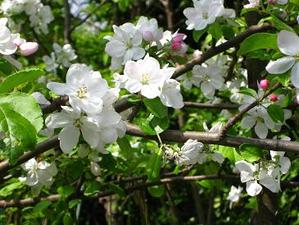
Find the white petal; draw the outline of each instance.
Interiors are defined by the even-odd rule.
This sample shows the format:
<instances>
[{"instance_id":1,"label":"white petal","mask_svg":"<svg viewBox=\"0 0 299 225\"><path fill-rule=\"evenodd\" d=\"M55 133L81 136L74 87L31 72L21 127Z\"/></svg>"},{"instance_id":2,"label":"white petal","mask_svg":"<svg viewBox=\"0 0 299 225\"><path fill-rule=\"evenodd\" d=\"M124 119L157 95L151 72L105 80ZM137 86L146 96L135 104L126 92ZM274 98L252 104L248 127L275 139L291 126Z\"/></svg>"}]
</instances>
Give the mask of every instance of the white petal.
<instances>
[{"instance_id":1,"label":"white petal","mask_svg":"<svg viewBox=\"0 0 299 225\"><path fill-rule=\"evenodd\" d=\"M252 179L253 179L253 173L254 173L256 169L255 169L254 165L251 164L243 160L242 161L238 161L235 163L236 169L240 172L241 182L243 183L248 181Z\"/></svg>"},{"instance_id":2,"label":"white petal","mask_svg":"<svg viewBox=\"0 0 299 225\"><path fill-rule=\"evenodd\" d=\"M47 84L47 88L54 92L55 94L63 96L64 95L69 95L71 93L69 88L68 85L60 83L55 82L51 82Z\"/></svg>"},{"instance_id":3,"label":"white petal","mask_svg":"<svg viewBox=\"0 0 299 225\"><path fill-rule=\"evenodd\" d=\"M250 128L251 128L255 125L256 121L256 118L252 116L248 115L249 116L245 116L241 121L241 127L245 129Z\"/></svg>"},{"instance_id":4,"label":"white petal","mask_svg":"<svg viewBox=\"0 0 299 225\"><path fill-rule=\"evenodd\" d=\"M65 153L70 153L72 150L77 144L79 140L80 132L78 128L71 126L69 126L62 129L58 136L58 138L60 141L60 146L61 150Z\"/></svg>"},{"instance_id":5,"label":"white petal","mask_svg":"<svg viewBox=\"0 0 299 225\"><path fill-rule=\"evenodd\" d=\"M299 37L294 33L289 31L283 30L278 35L278 46L281 52L285 54L290 56L294 56L299 55Z\"/></svg>"},{"instance_id":6,"label":"white petal","mask_svg":"<svg viewBox=\"0 0 299 225\"><path fill-rule=\"evenodd\" d=\"M281 74L286 72L293 66L295 62L295 58L291 57L284 57L274 61L270 61L266 67L267 72L271 74Z\"/></svg>"},{"instance_id":7,"label":"white petal","mask_svg":"<svg viewBox=\"0 0 299 225\"><path fill-rule=\"evenodd\" d=\"M246 190L248 194L248 195L252 196L256 196L262 191L262 187L261 185L256 182L258 181L250 181L246 183Z\"/></svg>"},{"instance_id":8,"label":"white petal","mask_svg":"<svg viewBox=\"0 0 299 225\"><path fill-rule=\"evenodd\" d=\"M158 97L160 94L160 92L157 86L153 85L144 85L143 87L142 85L141 94L142 95L147 98L150 99L152 99Z\"/></svg>"},{"instance_id":9,"label":"white petal","mask_svg":"<svg viewBox=\"0 0 299 225\"><path fill-rule=\"evenodd\" d=\"M268 130L267 126L263 123L259 121L257 121L257 123L254 129L255 131L255 132L259 138L264 139L266 138L268 134Z\"/></svg>"},{"instance_id":10,"label":"white petal","mask_svg":"<svg viewBox=\"0 0 299 225\"><path fill-rule=\"evenodd\" d=\"M265 178L259 180L259 183L263 185L265 187L271 191L275 193L278 193L280 189L280 187L279 182L272 177L271 176L268 176L264 177Z\"/></svg>"},{"instance_id":11,"label":"white petal","mask_svg":"<svg viewBox=\"0 0 299 225\"><path fill-rule=\"evenodd\" d=\"M182 108L184 104L183 102L183 98L180 92L180 90L179 83L175 80L171 79L167 81L166 81L162 89L162 91L160 97L161 101L164 105L178 109L178 108Z\"/></svg>"},{"instance_id":12,"label":"white petal","mask_svg":"<svg viewBox=\"0 0 299 225\"><path fill-rule=\"evenodd\" d=\"M291 162L289 158L287 157L283 157L285 156L281 157L280 162L280 169L282 174L286 174L288 171L291 165Z\"/></svg>"},{"instance_id":13,"label":"white petal","mask_svg":"<svg viewBox=\"0 0 299 225\"><path fill-rule=\"evenodd\" d=\"M299 63L296 63L292 69L291 74L291 81L293 85L297 88L299 88Z\"/></svg>"}]
</instances>

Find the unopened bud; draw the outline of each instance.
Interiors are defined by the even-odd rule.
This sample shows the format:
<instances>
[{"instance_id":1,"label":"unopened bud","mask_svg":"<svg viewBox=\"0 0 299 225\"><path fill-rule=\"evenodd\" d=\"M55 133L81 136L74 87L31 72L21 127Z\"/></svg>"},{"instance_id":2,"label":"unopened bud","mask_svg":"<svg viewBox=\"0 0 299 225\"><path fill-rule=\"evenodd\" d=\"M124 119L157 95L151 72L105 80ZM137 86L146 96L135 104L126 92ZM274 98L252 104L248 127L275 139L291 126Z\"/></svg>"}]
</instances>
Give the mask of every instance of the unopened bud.
<instances>
[{"instance_id":1,"label":"unopened bud","mask_svg":"<svg viewBox=\"0 0 299 225\"><path fill-rule=\"evenodd\" d=\"M271 94L269 97L270 101L274 102L278 101L278 96L274 94Z\"/></svg>"},{"instance_id":2,"label":"unopened bud","mask_svg":"<svg viewBox=\"0 0 299 225\"><path fill-rule=\"evenodd\" d=\"M269 81L266 79L264 79L260 81L260 87L264 90L268 89L269 87Z\"/></svg>"},{"instance_id":3,"label":"unopened bud","mask_svg":"<svg viewBox=\"0 0 299 225\"><path fill-rule=\"evenodd\" d=\"M37 51L39 46L38 45L36 42L28 42L21 44L19 47L21 55L26 56L32 55L33 54Z\"/></svg>"}]
</instances>

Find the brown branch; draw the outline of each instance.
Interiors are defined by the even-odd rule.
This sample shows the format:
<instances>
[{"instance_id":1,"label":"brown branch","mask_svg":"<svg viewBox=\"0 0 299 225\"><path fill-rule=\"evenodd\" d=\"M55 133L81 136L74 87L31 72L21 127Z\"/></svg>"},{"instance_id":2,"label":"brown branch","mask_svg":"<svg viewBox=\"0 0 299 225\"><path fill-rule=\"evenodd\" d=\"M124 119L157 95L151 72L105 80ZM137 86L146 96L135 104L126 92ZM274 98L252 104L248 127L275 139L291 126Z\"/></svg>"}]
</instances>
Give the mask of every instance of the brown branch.
<instances>
[{"instance_id":1,"label":"brown branch","mask_svg":"<svg viewBox=\"0 0 299 225\"><path fill-rule=\"evenodd\" d=\"M185 64L177 67L172 77L175 78L191 70L196 65L198 65L213 57L214 56L231 48L239 45L245 39L253 34L261 32L272 29L272 25L268 24L265 24L261 25L257 25L249 27L246 31L243 32L233 38L229 40L224 43L217 46L209 49L204 53L198 57L193 59Z\"/></svg>"},{"instance_id":2,"label":"brown branch","mask_svg":"<svg viewBox=\"0 0 299 225\"><path fill-rule=\"evenodd\" d=\"M237 109L241 106L239 104L227 103L222 103L216 104L206 103L190 102L184 102L184 107L191 108L197 108L216 109Z\"/></svg>"},{"instance_id":3,"label":"brown branch","mask_svg":"<svg viewBox=\"0 0 299 225\"><path fill-rule=\"evenodd\" d=\"M166 184L176 182L188 181L188 182L204 180L215 180L219 179L232 180L239 180L239 175L197 175L195 176L178 176L163 178L159 180L142 183L135 185L130 187L124 188L127 193L130 193L134 191L147 188L153 186ZM52 202L60 200L61 196L58 194L54 194L47 197L34 198L30 198L19 200L0 200L0 208L15 207L23 207L37 204L38 202L47 200ZM81 196L81 198L99 198L116 194L115 191L103 191L105 192L100 192L94 196ZM293 181L283 181L281 184L282 188L295 188L299 186L299 182ZM77 195L73 197L78 197Z\"/></svg>"},{"instance_id":4,"label":"brown branch","mask_svg":"<svg viewBox=\"0 0 299 225\"><path fill-rule=\"evenodd\" d=\"M220 132L220 136L221 138L225 136L228 130L236 124L243 116L248 111L256 106L267 97L277 89L282 86L280 85L282 84L278 83L274 85L269 91L265 92L265 94L255 101L242 110L237 114L230 119L222 129Z\"/></svg>"},{"instance_id":5,"label":"brown branch","mask_svg":"<svg viewBox=\"0 0 299 225\"><path fill-rule=\"evenodd\" d=\"M171 0L160 0L160 1L162 4L164 8L165 13L167 20L167 29L171 31L172 32L174 32L174 27L173 16L173 12L172 7Z\"/></svg>"},{"instance_id":6,"label":"brown branch","mask_svg":"<svg viewBox=\"0 0 299 225\"><path fill-rule=\"evenodd\" d=\"M184 143L189 139L197 140L207 144L214 144L226 146L237 147L245 143L252 144L268 150L292 152L299 154L299 142L292 141L288 141L269 139L261 139L244 137L232 136L228 135L221 139L219 134L215 133L203 132L195 132L189 131L183 132L176 130L168 130L160 134L161 139L164 141L180 143ZM150 136L145 133L135 125L127 123L127 134L153 140L156 140L156 136Z\"/></svg>"},{"instance_id":7,"label":"brown branch","mask_svg":"<svg viewBox=\"0 0 299 225\"><path fill-rule=\"evenodd\" d=\"M67 43L71 43L71 19L70 6L68 0L64 0L64 40L65 44Z\"/></svg>"}]
</instances>

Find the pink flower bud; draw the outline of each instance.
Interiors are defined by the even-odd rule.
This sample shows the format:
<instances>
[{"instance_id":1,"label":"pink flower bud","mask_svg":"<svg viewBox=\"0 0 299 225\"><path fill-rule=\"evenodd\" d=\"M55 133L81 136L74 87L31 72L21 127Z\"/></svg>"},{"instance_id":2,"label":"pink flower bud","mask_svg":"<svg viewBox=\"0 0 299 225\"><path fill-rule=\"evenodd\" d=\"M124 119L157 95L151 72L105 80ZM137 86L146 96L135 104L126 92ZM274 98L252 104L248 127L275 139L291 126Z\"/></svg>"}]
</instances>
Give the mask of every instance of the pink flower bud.
<instances>
[{"instance_id":1,"label":"pink flower bud","mask_svg":"<svg viewBox=\"0 0 299 225\"><path fill-rule=\"evenodd\" d=\"M269 97L270 101L274 102L278 101L278 96L274 94L271 94Z\"/></svg>"},{"instance_id":2,"label":"pink flower bud","mask_svg":"<svg viewBox=\"0 0 299 225\"><path fill-rule=\"evenodd\" d=\"M176 51L180 51L184 44L183 40L186 38L186 35L182 33L177 33L175 37L172 38L171 43L172 50Z\"/></svg>"},{"instance_id":3,"label":"pink flower bud","mask_svg":"<svg viewBox=\"0 0 299 225\"><path fill-rule=\"evenodd\" d=\"M39 46L38 47L38 43L34 42L28 42L21 44L19 47L21 55L26 56L32 55L33 54L37 51Z\"/></svg>"},{"instance_id":4,"label":"pink flower bud","mask_svg":"<svg viewBox=\"0 0 299 225\"><path fill-rule=\"evenodd\" d=\"M260 87L264 90L268 89L269 85L269 81L266 79L264 79L260 81Z\"/></svg>"},{"instance_id":5,"label":"pink flower bud","mask_svg":"<svg viewBox=\"0 0 299 225\"><path fill-rule=\"evenodd\" d=\"M152 32L148 31L144 31L143 34L143 38L147 41L149 42L154 41L154 37Z\"/></svg>"}]
</instances>

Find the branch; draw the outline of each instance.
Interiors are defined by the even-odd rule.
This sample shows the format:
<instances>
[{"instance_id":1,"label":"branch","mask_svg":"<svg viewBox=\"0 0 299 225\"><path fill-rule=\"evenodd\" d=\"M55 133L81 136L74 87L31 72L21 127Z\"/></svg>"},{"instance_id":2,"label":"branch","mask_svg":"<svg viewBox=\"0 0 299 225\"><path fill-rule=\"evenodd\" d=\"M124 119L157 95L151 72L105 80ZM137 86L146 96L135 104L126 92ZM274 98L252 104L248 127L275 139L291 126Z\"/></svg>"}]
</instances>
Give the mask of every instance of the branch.
<instances>
[{"instance_id":1,"label":"branch","mask_svg":"<svg viewBox=\"0 0 299 225\"><path fill-rule=\"evenodd\" d=\"M228 130L238 122L243 116L248 111L256 106L267 97L272 93L278 88L282 85L279 83L277 83L268 91L264 93L264 95L252 103L242 110L228 121L226 125L224 126L220 132L220 136L223 137L224 137Z\"/></svg>"},{"instance_id":2,"label":"branch","mask_svg":"<svg viewBox=\"0 0 299 225\"><path fill-rule=\"evenodd\" d=\"M239 104L227 103L221 103L217 104L205 103L189 102L184 102L184 107L191 108L198 108L215 109L237 109L241 106Z\"/></svg>"},{"instance_id":3,"label":"branch","mask_svg":"<svg viewBox=\"0 0 299 225\"><path fill-rule=\"evenodd\" d=\"M272 25L268 24L264 24L262 25L257 25L249 27L247 30L241 33L233 38L229 40L224 43L217 46L209 49L204 53L200 56L190 61L183 65L177 67L172 77L175 78L191 70L196 65L198 65L202 63L216 55L229 49L232 47L237 46L245 39L253 34L272 29Z\"/></svg>"},{"instance_id":4,"label":"branch","mask_svg":"<svg viewBox=\"0 0 299 225\"><path fill-rule=\"evenodd\" d=\"M234 180L239 180L239 175L197 175L195 176L178 176L163 178L159 180L142 183L134 185L130 187L124 188L127 193L130 193L134 191L146 188L153 186L171 183L176 182L188 181L188 182L204 180L215 180L219 179ZM0 208L15 207L23 207L33 205L38 203L38 202L47 200L52 202L60 200L61 196L58 194L54 194L47 197L34 198L30 198L19 200L0 200ZM117 194L115 191L111 190L112 191L107 191L101 192L93 196L81 196L81 198L99 198L112 195ZM285 181L281 183L283 188L295 188L299 186L299 182L293 181L287 182L289 181ZM79 196L74 196L77 197Z\"/></svg>"},{"instance_id":5,"label":"branch","mask_svg":"<svg viewBox=\"0 0 299 225\"><path fill-rule=\"evenodd\" d=\"M219 134L215 133L203 132L195 132L189 131L183 132L176 130L168 130L160 134L161 140L166 141L179 143L183 143L190 139L197 140L207 144L214 144L233 147L238 147L243 144L246 143L255 145L267 150L284 151L289 152L293 152L299 154L299 142L278 140L270 139L261 139L244 137L232 136L227 135L223 138L220 138ZM130 135L146 138L147 139L156 140L156 136L150 136L145 133L135 125L127 123L127 134Z\"/></svg>"},{"instance_id":6,"label":"branch","mask_svg":"<svg viewBox=\"0 0 299 225\"><path fill-rule=\"evenodd\" d=\"M71 41L71 27L70 29L71 23L71 19L70 6L68 0L64 0L64 18L65 16L64 21L64 42L66 43L70 43Z\"/></svg>"}]
</instances>

